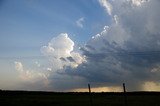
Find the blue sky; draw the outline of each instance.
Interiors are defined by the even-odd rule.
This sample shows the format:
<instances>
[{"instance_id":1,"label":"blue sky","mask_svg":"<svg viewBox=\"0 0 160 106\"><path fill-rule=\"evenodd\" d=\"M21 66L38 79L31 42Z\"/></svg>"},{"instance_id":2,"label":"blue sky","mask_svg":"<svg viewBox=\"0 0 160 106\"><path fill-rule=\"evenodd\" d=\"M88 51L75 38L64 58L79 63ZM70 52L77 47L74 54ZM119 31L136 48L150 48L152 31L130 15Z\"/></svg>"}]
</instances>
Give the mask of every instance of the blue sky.
<instances>
[{"instance_id":1,"label":"blue sky","mask_svg":"<svg viewBox=\"0 0 160 106\"><path fill-rule=\"evenodd\" d=\"M32 67L31 62L38 61L45 61L37 56L43 56L39 49L44 45L45 45L54 37L61 33L68 33L70 38L73 40L76 45L82 45L90 39L94 35L98 33L103 29L104 25L109 24L111 20L106 20L106 18L110 18L105 12L105 11L96 0L39 0L1 0L0 3L0 61L0 65L1 69L0 71L1 81L0 85L5 89L7 85L4 83L12 83L11 80L17 80L16 77L17 74L14 71L14 61L18 61L20 60L26 63L27 66ZM81 18L84 18L83 24L83 28L78 26L76 22Z\"/></svg>"},{"instance_id":2,"label":"blue sky","mask_svg":"<svg viewBox=\"0 0 160 106\"><path fill-rule=\"evenodd\" d=\"M86 91L87 84L90 83L95 91L122 91L121 84L125 82L129 90L150 90L159 91L160 87L159 77L160 73L160 25L159 16L160 4L159 0L0 0L0 89L39 90L66 91Z\"/></svg>"},{"instance_id":3,"label":"blue sky","mask_svg":"<svg viewBox=\"0 0 160 106\"><path fill-rule=\"evenodd\" d=\"M85 0L47 0L49 1L43 0L2 0L1 2L0 15L0 46L1 51L0 53L2 57L10 57L18 55L22 56L29 55L24 53L25 52L31 53L33 55L38 55L33 53L35 53L39 52L39 48L43 45L47 43L50 39L60 33L65 32L69 34L71 39L73 39L77 44L81 44L92 38L90 37L96 34L102 30L105 24L109 24L109 21L106 20L107 16L105 13L104 9L100 6L96 0L87 1ZM83 27L84 28L81 28L76 25L76 21L82 17L84 18Z\"/></svg>"}]
</instances>

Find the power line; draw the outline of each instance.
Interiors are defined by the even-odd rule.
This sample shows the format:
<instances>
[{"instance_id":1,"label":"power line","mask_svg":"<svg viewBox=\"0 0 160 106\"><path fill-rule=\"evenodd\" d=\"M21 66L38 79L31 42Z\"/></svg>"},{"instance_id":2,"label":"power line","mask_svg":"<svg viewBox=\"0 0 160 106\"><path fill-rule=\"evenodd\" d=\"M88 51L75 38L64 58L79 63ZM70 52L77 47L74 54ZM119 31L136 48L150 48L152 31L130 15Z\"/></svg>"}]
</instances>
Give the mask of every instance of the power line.
<instances>
[{"instance_id":1,"label":"power line","mask_svg":"<svg viewBox=\"0 0 160 106\"><path fill-rule=\"evenodd\" d=\"M44 56L8 56L6 57L0 57L1 60L14 59L44 59L46 57Z\"/></svg>"},{"instance_id":2,"label":"power line","mask_svg":"<svg viewBox=\"0 0 160 106\"><path fill-rule=\"evenodd\" d=\"M160 55L160 51L142 51L136 52L128 51L124 51L122 52L111 52L97 53L93 54L95 53L87 53L88 56L92 55L95 56L93 55L104 57L102 56L112 55L121 56L125 55L129 55L133 56L131 55L136 56L155 56ZM5 57L0 56L1 61L2 60L11 59L43 59L47 57L45 56L42 55L38 56L5 56L7 57L3 56Z\"/></svg>"}]
</instances>

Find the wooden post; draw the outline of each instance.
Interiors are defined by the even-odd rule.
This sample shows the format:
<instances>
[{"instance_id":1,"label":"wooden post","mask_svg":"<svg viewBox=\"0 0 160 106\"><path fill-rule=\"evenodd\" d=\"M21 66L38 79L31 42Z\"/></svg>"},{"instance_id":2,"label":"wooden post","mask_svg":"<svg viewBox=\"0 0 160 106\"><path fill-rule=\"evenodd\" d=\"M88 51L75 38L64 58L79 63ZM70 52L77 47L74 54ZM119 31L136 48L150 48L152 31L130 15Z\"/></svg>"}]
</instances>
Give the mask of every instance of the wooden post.
<instances>
[{"instance_id":1,"label":"wooden post","mask_svg":"<svg viewBox=\"0 0 160 106\"><path fill-rule=\"evenodd\" d=\"M90 97L90 105L93 106L93 104L91 92L90 84L88 84L89 93Z\"/></svg>"},{"instance_id":2,"label":"wooden post","mask_svg":"<svg viewBox=\"0 0 160 106\"><path fill-rule=\"evenodd\" d=\"M123 85L124 97L125 106L127 106L127 97L125 84L124 82Z\"/></svg>"},{"instance_id":3,"label":"wooden post","mask_svg":"<svg viewBox=\"0 0 160 106\"><path fill-rule=\"evenodd\" d=\"M125 83L123 83L123 90L125 94L126 92Z\"/></svg>"},{"instance_id":4,"label":"wooden post","mask_svg":"<svg viewBox=\"0 0 160 106\"><path fill-rule=\"evenodd\" d=\"M91 93L90 84L88 84L89 93Z\"/></svg>"}]
</instances>

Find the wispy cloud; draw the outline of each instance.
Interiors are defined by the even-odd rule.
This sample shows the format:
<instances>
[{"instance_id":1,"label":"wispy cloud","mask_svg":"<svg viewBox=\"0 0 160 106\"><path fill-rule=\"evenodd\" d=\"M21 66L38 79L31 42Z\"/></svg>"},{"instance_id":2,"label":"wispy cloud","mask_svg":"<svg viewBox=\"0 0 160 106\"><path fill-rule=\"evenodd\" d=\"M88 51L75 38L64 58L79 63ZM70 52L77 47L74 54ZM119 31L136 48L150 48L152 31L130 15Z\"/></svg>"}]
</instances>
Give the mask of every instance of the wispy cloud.
<instances>
[{"instance_id":1,"label":"wispy cloud","mask_svg":"<svg viewBox=\"0 0 160 106\"><path fill-rule=\"evenodd\" d=\"M84 21L84 17L82 17L76 21L76 25L81 28L85 27L83 26L85 19Z\"/></svg>"},{"instance_id":2,"label":"wispy cloud","mask_svg":"<svg viewBox=\"0 0 160 106\"><path fill-rule=\"evenodd\" d=\"M109 0L99 0L100 5L104 7L109 15L113 14L112 13L112 5L107 1Z\"/></svg>"}]
</instances>

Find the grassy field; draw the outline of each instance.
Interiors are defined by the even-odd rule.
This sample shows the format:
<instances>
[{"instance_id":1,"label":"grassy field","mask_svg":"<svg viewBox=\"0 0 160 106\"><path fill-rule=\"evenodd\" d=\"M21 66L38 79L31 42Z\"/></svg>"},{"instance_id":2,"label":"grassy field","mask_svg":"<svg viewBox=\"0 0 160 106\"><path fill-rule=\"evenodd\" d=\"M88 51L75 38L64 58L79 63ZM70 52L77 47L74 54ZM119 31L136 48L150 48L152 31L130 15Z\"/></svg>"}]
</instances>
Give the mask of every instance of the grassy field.
<instances>
[{"instance_id":1,"label":"grassy field","mask_svg":"<svg viewBox=\"0 0 160 106\"><path fill-rule=\"evenodd\" d=\"M85 93L64 93L46 92L37 92L19 91L0 91L0 106L7 106L5 105L14 106L40 106L38 105L47 106L125 106L125 98L123 93L91 93L93 94ZM127 95L127 106L160 106L160 92L129 92L125 95ZM92 103L91 101L92 98Z\"/></svg>"}]
</instances>

